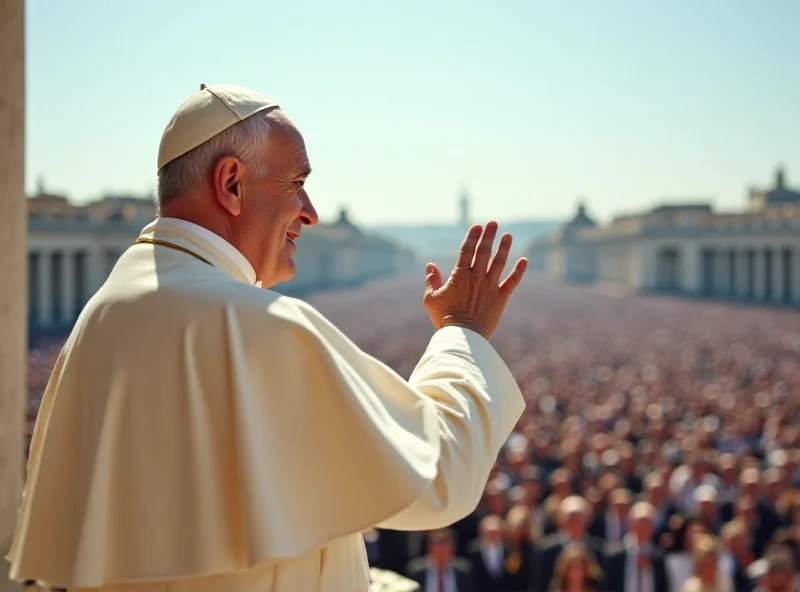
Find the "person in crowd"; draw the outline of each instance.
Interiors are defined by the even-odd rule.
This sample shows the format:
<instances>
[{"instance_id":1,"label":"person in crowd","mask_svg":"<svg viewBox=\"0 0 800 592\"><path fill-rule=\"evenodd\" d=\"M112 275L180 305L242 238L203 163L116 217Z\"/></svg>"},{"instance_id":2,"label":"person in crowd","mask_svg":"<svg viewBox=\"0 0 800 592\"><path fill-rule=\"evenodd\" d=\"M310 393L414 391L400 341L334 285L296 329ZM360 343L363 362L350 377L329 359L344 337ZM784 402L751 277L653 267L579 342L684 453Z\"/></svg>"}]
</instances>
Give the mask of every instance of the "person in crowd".
<instances>
[{"instance_id":1,"label":"person in crowd","mask_svg":"<svg viewBox=\"0 0 800 592\"><path fill-rule=\"evenodd\" d=\"M703 521L696 516L691 515L679 521L675 536L676 547L667 556L665 560L666 570L670 588L670 592L683 592L686 581L694 574L697 557L695 550L698 540L703 536L711 536ZM728 579L732 579L734 570L733 560L726 554L720 555L718 572Z\"/></svg>"},{"instance_id":2,"label":"person in crowd","mask_svg":"<svg viewBox=\"0 0 800 592\"><path fill-rule=\"evenodd\" d=\"M669 486L673 496L682 512L693 512L696 507L695 490L702 485L707 484L717 486L718 478L709 471L708 450L693 448L687 452L686 462L677 469L672 475Z\"/></svg>"},{"instance_id":3,"label":"person in crowd","mask_svg":"<svg viewBox=\"0 0 800 592\"><path fill-rule=\"evenodd\" d=\"M657 472L652 472L647 474L644 480L644 493L643 500L649 502L656 510L655 520L654 541L665 549L666 545L661 544L662 537L668 532L671 518L676 514L677 510L675 505L669 497L668 493L667 484L663 475Z\"/></svg>"},{"instance_id":4,"label":"person in crowd","mask_svg":"<svg viewBox=\"0 0 800 592\"><path fill-rule=\"evenodd\" d=\"M506 592L508 585L505 568L507 550L504 538L505 524L502 518L496 515L487 515L480 521L478 538L471 542L468 555L473 570L475 587L480 592Z\"/></svg>"},{"instance_id":5,"label":"person in crowd","mask_svg":"<svg viewBox=\"0 0 800 592\"><path fill-rule=\"evenodd\" d=\"M734 592L732 579L723 573L720 567L721 550L718 539L711 535L704 534L697 537L693 552L693 574L683 583L682 592Z\"/></svg>"},{"instance_id":6,"label":"person in crowd","mask_svg":"<svg viewBox=\"0 0 800 592\"><path fill-rule=\"evenodd\" d=\"M603 517L603 528L602 535L598 536L608 543L615 544L621 542L626 534L628 523L628 514L633 501L633 496L629 490L621 487L618 487L610 493L609 498L608 508Z\"/></svg>"},{"instance_id":7,"label":"person in crowd","mask_svg":"<svg viewBox=\"0 0 800 592\"><path fill-rule=\"evenodd\" d=\"M767 549L763 561L763 572L759 577L755 592L797 592L800 588L800 581L798 581L798 571L790 550L783 545L775 545Z\"/></svg>"},{"instance_id":8,"label":"person in crowd","mask_svg":"<svg viewBox=\"0 0 800 592\"><path fill-rule=\"evenodd\" d=\"M603 574L595 555L584 544L576 544L567 548L559 556L556 562L550 582L545 592L596 592L600 590Z\"/></svg>"},{"instance_id":9,"label":"person in crowd","mask_svg":"<svg viewBox=\"0 0 800 592\"><path fill-rule=\"evenodd\" d=\"M533 560L534 544L530 537L530 511L525 505L515 505L509 512L506 518L505 540L506 554L504 565L508 592L526 592L530 590L532 580L536 575L533 571L534 567Z\"/></svg>"},{"instance_id":10,"label":"person in crowd","mask_svg":"<svg viewBox=\"0 0 800 592\"><path fill-rule=\"evenodd\" d=\"M455 531L449 528L433 530L428 534L427 555L412 561L407 568L408 577L420 584L420 592L477 592L472 567L468 559L456 556L455 553L457 546Z\"/></svg>"},{"instance_id":11,"label":"person in crowd","mask_svg":"<svg viewBox=\"0 0 800 592\"><path fill-rule=\"evenodd\" d=\"M531 542L537 542L544 536L547 519L544 508L544 495L545 489L542 480L542 472L540 468L530 464L522 471L521 479L522 485L526 492L526 497L525 504L529 510L529 534Z\"/></svg>"},{"instance_id":12,"label":"person in crowd","mask_svg":"<svg viewBox=\"0 0 800 592\"><path fill-rule=\"evenodd\" d=\"M642 466L637 463L637 451L632 443L624 442L619 451L619 468L622 488L623 487L629 491L634 495L641 494L643 487L643 481Z\"/></svg>"},{"instance_id":13,"label":"person in crowd","mask_svg":"<svg viewBox=\"0 0 800 592\"><path fill-rule=\"evenodd\" d=\"M722 527L723 523L720 516L720 511L718 505L718 493L716 488L711 485L705 484L698 487L694 490L694 502L697 517L702 521L707 531L712 533L718 535Z\"/></svg>"},{"instance_id":14,"label":"person in crowd","mask_svg":"<svg viewBox=\"0 0 800 592\"><path fill-rule=\"evenodd\" d=\"M584 498L574 495L566 498L561 502L558 512L559 531L542 539L536 551L531 578L536 592L546 592L546 587L552 578L554 566L562 552L566 549L579 544L586 548L593 556L596 562L600 565L604 550L604 542L588 534L587 530L591 515L589 506Z\"/></svg>"},{"instance_id":15,"label":"person in crowd","mask_svg":"<svg viewBox=\"0 0 800 592\"><path fill-rule=\"evenodd\" d=\"M778 527L779 522L776 511L750 495L745 495L737 500L735 506L735 517L741 520L751 534L752 552L760 558L769 541Z\"/></svg>"},{"instance_id":16,"label":"person in crowd","mask_svg":"<svg viewBox=\"0 0 800 592\"><path fill-rule=\"evenodd\" d=\"M603 566L604 578L604 589L609 592L669 592L663 552L653 541L653 535L655 531L657 514L654 506L647 501L639 501L632 506L627 517L628 531L621 544L610 546L605 557Z\"/></svg>"},{"instance_id":17,"label":"person in crowd","mask_svg":"<svg viewBox=\"0 0 800 592\"><path fill-rule=\"evenodd\" d=\"M733 584L736 592L751 592L753 586L747 572L756 559L751 550L750 534L742 520L735 519L722 527L721 534L721 540L725 554L733 561Z\"/></svg>"}]
</instances>

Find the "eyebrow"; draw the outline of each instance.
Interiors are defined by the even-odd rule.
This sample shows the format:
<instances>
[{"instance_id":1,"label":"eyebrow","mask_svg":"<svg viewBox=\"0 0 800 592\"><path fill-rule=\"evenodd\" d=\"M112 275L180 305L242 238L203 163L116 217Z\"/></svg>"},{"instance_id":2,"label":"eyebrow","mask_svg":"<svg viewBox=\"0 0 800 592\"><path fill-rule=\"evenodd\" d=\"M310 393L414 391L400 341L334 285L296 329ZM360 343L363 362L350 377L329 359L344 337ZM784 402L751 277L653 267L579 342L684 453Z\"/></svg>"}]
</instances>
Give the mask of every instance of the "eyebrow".
<instances>
[{"instance_id":1,"label":"eyebrow","mask_svg":"<svg viewBox=\"0 0 800 592\"><path fill-rule=\"evenodd\" d=\"M307 177L311 175L312 169L309 165L306 165L301 171L299 175L299 176L303 177Z\"/></svg>"}]
</instances>

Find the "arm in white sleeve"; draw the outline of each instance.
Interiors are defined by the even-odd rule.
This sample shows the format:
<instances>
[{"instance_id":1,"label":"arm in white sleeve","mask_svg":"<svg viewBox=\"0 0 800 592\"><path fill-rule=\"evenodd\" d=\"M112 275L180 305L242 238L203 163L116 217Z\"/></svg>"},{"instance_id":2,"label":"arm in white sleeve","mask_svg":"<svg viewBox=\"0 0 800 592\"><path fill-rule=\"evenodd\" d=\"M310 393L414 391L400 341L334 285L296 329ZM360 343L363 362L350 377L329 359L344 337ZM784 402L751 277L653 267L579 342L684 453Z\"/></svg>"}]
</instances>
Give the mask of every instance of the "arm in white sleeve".
<instances>
[{"instance_id":1,"label":"arm in white sleeve","mask_svg":"<svg viewBox=\"0 0 800 592\"><path fill-rule=\"evenodd\" d=\"M411 386L433 401L439 414L440 452L435 479L412 504L379 525L384 528L400 530L416 530L436 528L451 524L472 512L479 502L491 469L499 452L524 410L524 401L516 381L504 362L486 339L468 329L448 327L437 332L409 380Z\"/></svg>"}]
</instances>

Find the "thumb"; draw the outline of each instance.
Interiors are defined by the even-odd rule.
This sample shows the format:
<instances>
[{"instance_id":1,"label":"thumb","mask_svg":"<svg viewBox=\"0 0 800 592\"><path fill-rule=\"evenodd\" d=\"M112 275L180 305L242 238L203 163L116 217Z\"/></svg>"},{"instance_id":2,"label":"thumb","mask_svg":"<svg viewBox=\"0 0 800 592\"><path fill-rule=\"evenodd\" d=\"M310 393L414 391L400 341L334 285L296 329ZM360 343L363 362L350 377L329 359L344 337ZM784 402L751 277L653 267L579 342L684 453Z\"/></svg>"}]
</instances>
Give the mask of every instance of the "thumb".
<instances>
[{"instance_id":1,"label":"thumb","mask_svg":"<svg viewBox=\"0 0 800 592\"><path fill-rule=\"evenodd\" d=\"M441 274L436 265L432 263L428 263L426 266L426 289L430 291L436 291L442 287L442 281Z\"/></svg>"}]
</instances>

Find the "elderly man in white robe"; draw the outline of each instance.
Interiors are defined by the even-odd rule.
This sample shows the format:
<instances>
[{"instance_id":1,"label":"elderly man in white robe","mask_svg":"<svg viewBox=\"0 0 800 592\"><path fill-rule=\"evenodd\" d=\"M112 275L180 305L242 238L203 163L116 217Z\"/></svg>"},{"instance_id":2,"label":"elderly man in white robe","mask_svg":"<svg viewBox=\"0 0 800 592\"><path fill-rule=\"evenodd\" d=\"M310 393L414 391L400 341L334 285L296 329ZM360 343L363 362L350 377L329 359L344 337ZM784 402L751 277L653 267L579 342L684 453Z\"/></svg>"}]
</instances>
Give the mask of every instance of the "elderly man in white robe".
<instances>
[{"instance_id":1,"label":"elderly man in white robe","mask_svg":"<svg viewBox=\"0 0 800 592\"><path fill-rule=\"evenodd\" d=\"M163 133L158 158L160 215L121 257L105 283L83 310L56 363L43 400L31 446L27 484L10 553L12 579L38 581L71 591L294 592L364 592L371 586L362 532L372 527L400 530L432 529L451 524L475 509L496 456L523 411L524 403L514 377L488 341L526 267L522 258L501 282L512 238L504 234L495 253L496 222L470 228L447 281L433 264L427 266L423 301L436 331L408 382L361 350L310 305L269 289L294 275L293 255L303 228L318 221L304 184L311 171L303 137L275 102L258 93L232 85L203 86L180 106Z\"/></svg>"}]
</instances>

